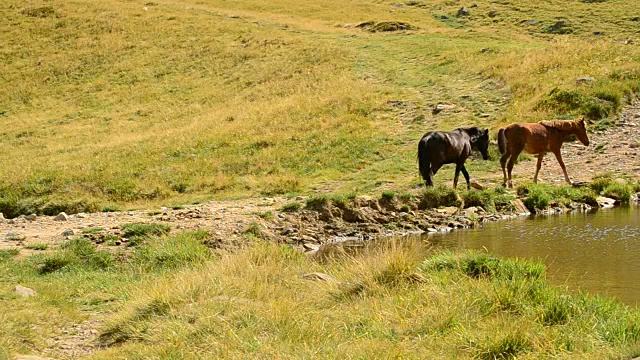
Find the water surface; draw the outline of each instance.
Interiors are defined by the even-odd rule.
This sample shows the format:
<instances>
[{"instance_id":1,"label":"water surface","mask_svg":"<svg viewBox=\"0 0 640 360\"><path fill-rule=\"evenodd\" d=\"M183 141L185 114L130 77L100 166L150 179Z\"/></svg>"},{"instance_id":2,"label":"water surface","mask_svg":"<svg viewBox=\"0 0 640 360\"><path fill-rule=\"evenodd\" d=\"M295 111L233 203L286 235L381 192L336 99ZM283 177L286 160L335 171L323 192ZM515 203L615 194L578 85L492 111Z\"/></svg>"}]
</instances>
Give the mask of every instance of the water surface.
<instances>
[{"instance_id":1,"label":"water surface","mask_svg":"<svg viewBox=\"0 0 640 360\"><path fill-rule=\"evenodd\" d=\"M492 254L504 257L517 257L544 261L547 267L548 275L555 284L568 286L573 290L584 290L592 294L601 294L615 297L628 304L636 306L640 305L640 207L633 206L625 208L603 209L588 213L574 213L529 217L483 224L484 227L452 232L448 234L428 234L428 240L437 248L486 250Z\"/></svg>"}]
</instances>

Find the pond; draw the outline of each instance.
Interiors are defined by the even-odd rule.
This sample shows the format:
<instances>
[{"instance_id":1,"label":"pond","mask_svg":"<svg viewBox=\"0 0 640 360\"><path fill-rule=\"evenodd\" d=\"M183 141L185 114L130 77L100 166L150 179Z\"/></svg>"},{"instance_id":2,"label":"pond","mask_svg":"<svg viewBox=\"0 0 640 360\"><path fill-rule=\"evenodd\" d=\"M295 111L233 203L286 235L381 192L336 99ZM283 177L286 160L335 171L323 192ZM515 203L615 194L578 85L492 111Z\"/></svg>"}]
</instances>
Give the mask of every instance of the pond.
<instances>
[{"instance_id":1,"label":"pond","mask_svg":"<svg viewBox=\"0 0 640 360\"><path fill-rule=\"evenodd\" d=\"M436 248L485 250L494 255L504 257L517 257L543 261L546 265L550 279L557 285L566 285L573 290L583 290L591 294L600 294L615 297L632 306L640 306L640 206L631 206L622 208L606 209L585 213L572 213L518 218L514 220L485 223L482 227L445 234L424 234Z\"/></svg>"}]
</instances>

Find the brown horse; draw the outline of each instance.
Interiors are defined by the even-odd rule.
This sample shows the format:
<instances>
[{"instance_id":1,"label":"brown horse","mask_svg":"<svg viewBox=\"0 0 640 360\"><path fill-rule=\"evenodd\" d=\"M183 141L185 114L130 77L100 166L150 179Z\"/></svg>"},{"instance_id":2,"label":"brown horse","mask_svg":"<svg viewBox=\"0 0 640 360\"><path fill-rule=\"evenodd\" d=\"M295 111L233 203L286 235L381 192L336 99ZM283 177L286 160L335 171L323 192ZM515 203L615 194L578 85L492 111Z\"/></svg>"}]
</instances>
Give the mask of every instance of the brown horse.
<instances>
[{"instance_id":1,"label":"brown horse","mask_svg":"<svg viewBox=\"0 0 640 360\"><path fill-rule=\"evenodd\" d=\"M504 182L503 186L513 187L511 177L512 170L518 156L524 150L526 153L538 155L537 165L533 181L537 183L538 174L542 164L542 160L546 152L552 152L556 157L563 171L567 183L571 184L560 150L563 143L569 136L576 135L580 142L588 147L589 143L584 116L577 119L569 121L544 121L537 123L515 123L499 130L498 137L498 141L499 149L502 155L500 161L504 177ZM505 169L505 165L507 165L508 171L508 178Z\"/></svg>"}]
</instances>

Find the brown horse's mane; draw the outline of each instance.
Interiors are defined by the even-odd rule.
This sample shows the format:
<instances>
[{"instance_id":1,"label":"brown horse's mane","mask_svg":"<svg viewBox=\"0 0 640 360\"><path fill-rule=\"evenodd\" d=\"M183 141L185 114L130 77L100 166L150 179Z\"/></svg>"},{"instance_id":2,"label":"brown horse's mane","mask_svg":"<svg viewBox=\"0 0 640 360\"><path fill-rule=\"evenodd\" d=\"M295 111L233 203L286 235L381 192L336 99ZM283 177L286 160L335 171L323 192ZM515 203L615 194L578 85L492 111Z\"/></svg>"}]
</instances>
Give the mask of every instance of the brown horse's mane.
<instances>
[{"instance_id":1,"label":"brown horse's mane","mask_svg":"<svg viewBox=\"0 0 640 360\"><path fill-rule=\"evenodd\" d=\"M579 126L580 119L576 120L558 120L542 121L539 123L546 127L554 128L561 131L570 131L574 129Z\"/></svg>"}]
</instances>

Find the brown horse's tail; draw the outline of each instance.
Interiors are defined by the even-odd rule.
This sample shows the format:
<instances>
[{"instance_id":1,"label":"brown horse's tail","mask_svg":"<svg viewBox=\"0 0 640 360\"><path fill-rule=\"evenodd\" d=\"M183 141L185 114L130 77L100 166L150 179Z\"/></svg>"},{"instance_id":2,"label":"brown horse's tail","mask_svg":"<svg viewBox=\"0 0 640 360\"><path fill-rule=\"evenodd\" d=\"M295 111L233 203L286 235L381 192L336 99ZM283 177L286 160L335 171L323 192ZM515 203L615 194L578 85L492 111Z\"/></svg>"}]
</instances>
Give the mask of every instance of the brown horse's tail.
<instances>
[{"instance_id":1,"label":"brown horse's tail","mask_svg":"<svg viewBox=\"0 0 640 360\"><path fill-rule=\"evenodd\" d=\"M505 128L500 128L498 134L498 144L499 150L502 155L504 155L507 149L507 139L505 135Z\"/></svg>"}]
</instances>

